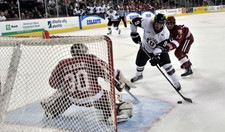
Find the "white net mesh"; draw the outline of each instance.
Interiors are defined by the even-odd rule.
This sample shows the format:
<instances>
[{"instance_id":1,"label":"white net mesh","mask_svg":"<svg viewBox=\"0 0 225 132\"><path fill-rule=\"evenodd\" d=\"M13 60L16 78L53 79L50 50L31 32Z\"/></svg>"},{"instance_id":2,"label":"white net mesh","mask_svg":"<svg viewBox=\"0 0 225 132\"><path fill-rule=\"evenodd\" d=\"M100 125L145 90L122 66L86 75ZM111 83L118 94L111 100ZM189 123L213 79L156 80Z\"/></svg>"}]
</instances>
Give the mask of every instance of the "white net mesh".
<instances>
[{"instance_id":1,"label":"white net mesh","mask_svg":"<svg viewBox=\"0 0 225 132\"><path fill-rule=\"evenodd\" d=\"M0 131L20 131L24 132L39 131L76 131L95 132L116 131L115 108L115 97L113 77L113 69L112 46L111 40L106 36L54 36L49 39L43 39L40 37L0 37L0 82L1 86L0 105Z\"/></svg>"}]
</instances>

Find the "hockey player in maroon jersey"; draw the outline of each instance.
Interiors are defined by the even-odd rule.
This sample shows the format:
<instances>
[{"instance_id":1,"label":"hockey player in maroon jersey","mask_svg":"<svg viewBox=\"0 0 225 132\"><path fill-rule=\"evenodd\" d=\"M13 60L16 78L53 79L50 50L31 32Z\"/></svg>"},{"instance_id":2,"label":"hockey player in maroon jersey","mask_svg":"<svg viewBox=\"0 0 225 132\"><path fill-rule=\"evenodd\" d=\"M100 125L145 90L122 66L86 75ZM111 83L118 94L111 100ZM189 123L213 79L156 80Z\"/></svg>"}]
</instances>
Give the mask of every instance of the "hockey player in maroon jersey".
<instances>
[{"instance_id":1,"label":"hockey player in maroon jersey","mask_svg":"<svg viewBox=\"0 0 225 132\"><path fill-rule=\"evenodd\" d=\"M145 18L137 17L132 20L130 26L131 30L131 34L130 34L133 41L138 44L141 44L141 47L138 52L136 58L136 65L137 65L136 69L136 73L135 77L131 78L131 82L139 81L138 80L143 78L143 74L144 68L149 59L152 66L154 66L158 65L164 69L178 91L182 88L179 82L178 78L172 65L170 59L168 52L166 52L164 46L167 41L169 38L169 32L165 25L165 21L166 19L164 15L159 13L155 16L154 21L148 18ZM144 30L143 38L141 41L141 37L137 31L138 26Z\"/></svg>"},{"instance_id":2,"label":"hockey player in maroon jersey","mask_svg":"<svg viewBox=\"0 0 225 132\"><path fill-rule=\"evenodd\" d=\"M168 29L169 29L170 33L170 39L171 39L170 43L167 44L167 50L169 51L175 49L175 55L181 64L181 68L185 69L185 72L180 76L187 76L191 74L193 74L193 72L191 68L192 63L190 61L187 54L188 54L191 46L194 41L193 35L192 34L188 27L187 27L183 25L176 25L176 21L175 17L171 16L167 18L166 24Z\"/></svg>"},{"instance_id":3,"label":"hockey player in maroon jersey","mask_svg":"<svg viewBox=\"0 0 225 132\"><path fill-rule=\"evenodd\" d=\"M42 107L45 111L45 116L49 118L54 118L63 113L73 104L78 106L93 107L97 109L103 110L104 120L111 116L111 111L110 113L111 108L109 98L108 99L109 92L101 87L98 81L98 77L104 78L105 80L109 80L113 76L117 77L118 80L119 78L120 84L115 86L122 90L125 85L123 81L124 77L120 80L122 73L115 69L115 75L110 74L108 65L104 61L100 59L96 56L92 54L88 54L88 48L83 44L73 44L71 50L72 58L65 59L60 61L54 69L51 74L49 81L51 87L57 90L52 96L42 101L41 102ZM117 117L119 121L125 121L130 119L132 115L132 103L121 102L117 104L117 111L119 112ZM127 83L126 85L133 87Z\"/></svg>"}]
</instances>

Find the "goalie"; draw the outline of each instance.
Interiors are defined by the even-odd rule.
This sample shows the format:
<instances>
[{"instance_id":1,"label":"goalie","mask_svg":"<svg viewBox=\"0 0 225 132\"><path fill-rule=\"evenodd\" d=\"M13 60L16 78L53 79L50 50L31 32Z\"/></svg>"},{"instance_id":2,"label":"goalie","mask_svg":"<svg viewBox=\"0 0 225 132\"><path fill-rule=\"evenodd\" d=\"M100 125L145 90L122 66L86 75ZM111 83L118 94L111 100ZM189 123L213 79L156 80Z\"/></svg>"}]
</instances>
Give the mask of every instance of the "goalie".
<instances>
[{"instance_id":1,"label":"goalie","mask_svg":"<svg viewBox=\"0 0 225 132\"><path fill-rule=\"evenodd\" d=\"M88 54L88 48L83 44L73 44L70 51L71 52L72 58L61 60L52 72L49 81L50 87L58 90L50 97L41 101L41 105L45 112L45 116L48 118L54 118L62 114L73 104L78 106L93 107L97 109L102 110L104 116L104 120L107 120L111 115L111 111L110 113L111 108L108 96L108 91L102 88L101 87L98 81L98 77L104 78L104 80L109 80L110 76L109 69L108 65L102 60L92 54ZM132 116L132 103L126 103L121 101L117 105L117 118L118 122L129 120ZM119 70L115 70L115 74L114 76L118 79L120 83L115 86L119 91L123 91L122 90L125 85L132 87L136 87L124 78L122 74Z\"/></svg>"}]
</instances>

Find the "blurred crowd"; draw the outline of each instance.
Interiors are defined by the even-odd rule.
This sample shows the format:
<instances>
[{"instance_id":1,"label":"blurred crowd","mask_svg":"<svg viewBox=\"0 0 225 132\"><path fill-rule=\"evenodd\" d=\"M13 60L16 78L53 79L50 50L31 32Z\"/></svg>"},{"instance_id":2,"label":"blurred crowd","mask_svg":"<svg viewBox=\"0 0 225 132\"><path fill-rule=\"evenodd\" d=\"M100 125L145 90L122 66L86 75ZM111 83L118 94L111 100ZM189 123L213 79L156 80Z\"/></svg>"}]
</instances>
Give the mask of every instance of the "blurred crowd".
<instances>
[{"instance_id":1,"label":"blurred crowd","mask_svg":"<svg viewBox=\"0 0 225 132\"><path fill-rule=\"evenodd\" d=\"M125 11L128 12L137 12L141 13L143 11L150 11L154 12L155 10L162 9L169 9L174 8L183 7L181 0L122 0L124 1L118 0L0 0L0 21L9 20L27 19L44 18L53 17L76 16L84 15L99 14L105 14L109 8L109 7L113 7L116 10L120 9L121 5ZM186 3L191 3L193 7L197 3L192 3L193 0L184 0L186 5ZM208 4L202 0L198 0L198 2L202 5ZM223 0L215 0L219 2L225 1ZM217 5L222 4L220 3L216 3Z\"/></svg>"}]
</instances>

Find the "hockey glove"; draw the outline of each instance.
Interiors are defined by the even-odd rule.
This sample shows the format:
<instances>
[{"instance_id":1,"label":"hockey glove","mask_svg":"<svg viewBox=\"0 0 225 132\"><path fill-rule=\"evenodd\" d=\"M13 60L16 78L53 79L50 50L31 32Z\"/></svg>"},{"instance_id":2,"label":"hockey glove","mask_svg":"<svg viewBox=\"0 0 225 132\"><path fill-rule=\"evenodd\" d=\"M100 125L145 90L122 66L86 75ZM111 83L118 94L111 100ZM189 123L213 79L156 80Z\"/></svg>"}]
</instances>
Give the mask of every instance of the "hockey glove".
<instances>
[{"instance_id":1,"label":"hockey glove","mask_svg":"<svg viewBox=\"0 0 225 132\"><path fill-rule=\"evenodd\" d=\"M137 44L141 43L141 38L139 34L140 33L135 32L131 32L131 34L130 35L134 43L135 42Z\"/></svg>"},{"instance_id":2,"label":"hockey glove","mask_svg":"<svg viewBox=\"0 0 225 132\"><path fill-rule=\"evenodd\" d=\"M154 49L153 53L155 56L159 56L162 52L162 49L160 48L155 48L155 51Z\"/></svg>"},{"instance_id":3,"label":"hockey glove","mask_svg":"<svg viewBox=\"0 0 225 132\"><path fill-rule=\"evenodd\" d=\"M157 56L152 57L150 61L150 62L152 66L157 66L155 65L159 64L160 60L160 56L159 55L155 55Z\"/></svg>"},{"instance_id":4,"label":"hockey glove","mask_svg":"<svg viewBox=\"0 0 225 132\"><path fill-rule=\"evenodd\" d=\"M157 48L159 48L163 51L167 51L168 47L168 43L170 43L170 40L168 39L165 40L157 44Z\"/></svg>"}]
</instances>

